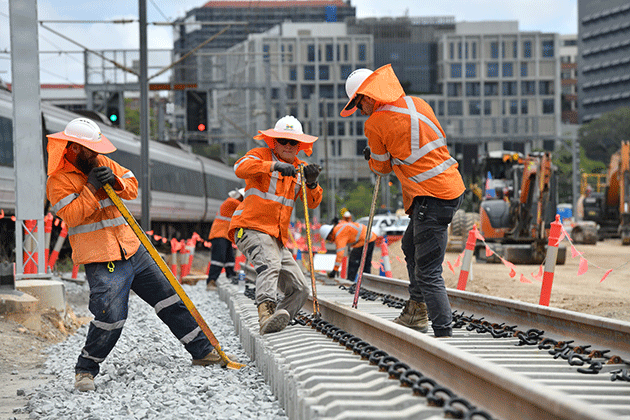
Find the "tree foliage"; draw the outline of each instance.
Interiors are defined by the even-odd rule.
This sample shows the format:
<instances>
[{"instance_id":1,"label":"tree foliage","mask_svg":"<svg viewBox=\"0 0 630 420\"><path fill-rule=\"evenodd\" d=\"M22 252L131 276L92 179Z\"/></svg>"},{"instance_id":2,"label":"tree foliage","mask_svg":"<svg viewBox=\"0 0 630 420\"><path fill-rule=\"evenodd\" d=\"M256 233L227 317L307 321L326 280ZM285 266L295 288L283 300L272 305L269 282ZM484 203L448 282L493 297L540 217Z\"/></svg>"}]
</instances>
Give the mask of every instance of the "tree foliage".
<instances>
[{"instance_id":1,"label":"tree foliage","mask_svg":"<svg viewBox=\"0 0 630 420\"><path fill-rule=\"evenodd\" d=\"M620 146L622 140L630 140L630 107L621 107L613 111L609 112L603 115L599 118L584 125L579 129L579 140L581 148L585 151L585 157L591 160L605 163L607 165L612 154L619 150Z\"/></svg>"}]
</instances>

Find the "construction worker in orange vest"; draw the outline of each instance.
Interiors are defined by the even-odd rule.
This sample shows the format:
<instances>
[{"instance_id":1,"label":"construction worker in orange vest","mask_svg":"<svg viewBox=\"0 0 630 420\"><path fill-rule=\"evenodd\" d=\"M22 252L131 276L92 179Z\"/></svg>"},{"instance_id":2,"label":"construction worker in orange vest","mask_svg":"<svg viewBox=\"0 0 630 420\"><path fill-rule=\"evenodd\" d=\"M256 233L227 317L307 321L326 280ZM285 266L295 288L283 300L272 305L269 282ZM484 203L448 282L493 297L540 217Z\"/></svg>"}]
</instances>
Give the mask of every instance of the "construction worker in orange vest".
<instances>
[{"instance_id":1,"label":"construction worker in orange vest","mask_svg":"<svg viewBox=\"0 0 630 420\"><path fill-rule=\"evenodd\" d=\"M103 135L97 124L86 118L77 118L67 124L64 131L48 135L48 167L47 196L54 212L68 225L68 235L72 249L72 260L75 265L83 264L90 291L89 308L94 316L88 331L85 344L75 366L75 388L81 391L95 391L94 378L98 373L100 365L115 346L127 317L129 295L132 290L141 298L155 308L157 314L192 355L194 365L221 364L221 359L163 273L102 188L103 184L110 184L121 199L132 200L138 196L138 181L132 172L104 155L115 151L116 147Z\"/></svg>"},{"instance_id":2,"label":"construction worker in orange vest","mask_svg":"<svg viewBox=\"0 0 630 420\"><path fill-rule=\"evenodd\" d=\"M221 205L215 216L209 235L209 239L211 243L211 258L210 267L206 281L206 290L217 290L216 281L224 268L226 277L232 279L235 275L234 267L235 265L235 258L231 240L229 238L228 233L229 227L233 213L244 198L244 188L228 192L228 197Z\"/></svg>"},{"instance_id":3,"label":"construction worker in orange vest","mask_svg":"<svg viewBox=\"0 0 630 420\"><path fill-rule=\"evenodd\" d=\"M356 276L358 272L362 257L362 252L367 232L367 226L356 222L348 222L341 220L336 225L326 224L321 226L320 231L320 236L330 242L335 243L336 249L336 257L334 269L327 276L332 279L338 275L345 253L347 247L352 247L348 260L347 279L353 282L356 281ZM377 236L373 231L371 234L366 252L366 258L363 270L364 273L371 273L371 264L374 247Z\"/></svg>"},{"instance_id":4,"label":"construction worker in orange vest","mask_svg":"<svg viewBox=\"0 0 630 420\"><path fill-rule=\"evenodd\" d=\"M304 165L307 205L312 209L321 204L322 190L317 181L320 170L319 165L305 163L296 156L301 149L310 157L313 144L317 137L304 134L301 123L293 116L285 116L277 121L274 128L262 131L253 139L265 141L267 147L253 148L234 164L235 174L246 181L245 198L233 214L229 234L239 249L254 266L256 273L256 303L258 307L260 334L272 333L284 329L305 303L309 293L308 283L300 267L287 247L290 218L297 200L303 198L299 165ZM277 288L284 294L284 298L277 303Z\"/></svg>"},{"instance_id":5,"label":"construction worker in orange vest","mask_svg":"<svg viewBox=\"0 0 630 420\"><path fill-rule=\"evenodd\" d=\"M442 265L447 243L447 227L461 204L465 187L458 169L458 163L449 153L444 132L430 106L421 98L406 95L390 64L373 71L365 68L355 70L348 76L345 86L349 101L340 113L343 118L349 116L358 109L368 117L363 128L369 144L364 151L364 156L369 162L370 169L378 175L386 175L393 171L401 182L405 212L410 215L410 222L400 243L406 259L410 282L409 289L410 297L399 316L393 321L421 332L427 332L430 317L435 337L452 336L452 313L442 274Z\"/></svg>"}]
</instances>

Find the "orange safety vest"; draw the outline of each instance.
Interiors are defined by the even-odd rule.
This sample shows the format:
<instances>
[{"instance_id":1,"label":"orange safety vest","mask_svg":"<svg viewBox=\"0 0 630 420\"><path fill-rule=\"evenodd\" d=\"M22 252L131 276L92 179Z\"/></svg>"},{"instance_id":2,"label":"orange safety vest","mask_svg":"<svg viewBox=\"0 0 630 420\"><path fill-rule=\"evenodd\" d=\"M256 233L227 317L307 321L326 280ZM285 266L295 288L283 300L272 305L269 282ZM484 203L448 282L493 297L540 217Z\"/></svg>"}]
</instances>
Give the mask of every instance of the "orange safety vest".
<instances>
[{"instance_id":1,"label":"orange safety vest","mask_svg":"<svg viewBox=\"0 0 630 420\"><path fill-rule=\"evenodd\" d=\"M211 240L217 238L224 238L229 240L228 231L232 216L241 201L234 198L228 197L221 205L215 216L208 239Z\"/></svg>"},{"instance_id":2,"label":"orange safety vest","mask_svg":"<svg viewBox=\"0 0 630 420\"><path fill-rule=\"evenodd\" d=\"M128 260L139 249L140 241L103 189L99 189L94 196L86 185L88 177L64 159L63 166L50 175L47 182L47 195L52 207L52 213L63 219L68 226L68 236L72 249L72 260L75 265L99 262L117 261L123 257ZM133 173L104 155L97 156L99 166L109 166L117 178L114 188L120 198L127 200L136 199L138 191L138 182Z\"/></svg>"},{"instance_id":3,"label":"orange safety vest","mask_svg":"<svg viewBox=\"0 0 630 420\"><path fill-rule=\"evenodd\" d=\"M335 270L340 271L340 269L345 252L346 247L358 248L363 246L364 244L367 231L367 226L359 223L341 221L332 229L332 242L334 242L336 247L336 251ZM377 235L372 231L369 242L373 242L377 239Z\"/></svg>"},{"instance_id":4,"label":"orange safety vest","mask_svg":"<svg viewBox=\"0 0 630 420\"><path fill-rule=\"evenodd\" d=\"M236 229L243 228L260 231L280 240L285 246L288 241L290 219L296 200L302 197L300 172L296 177L283 176L277 171L270 172L272 163L279 160L273 153L272 149L265 147L252 149L235 163L234 168L236 176L246 180L245 197L233 214L228 236L234 242ZM308 207L314 209L319 205L322 199L322 189L319 185L313 189L306 188L307 194ZM305 163L296 157L292 165L297 168L299 164Z\"/></svg>"}]
</instances>

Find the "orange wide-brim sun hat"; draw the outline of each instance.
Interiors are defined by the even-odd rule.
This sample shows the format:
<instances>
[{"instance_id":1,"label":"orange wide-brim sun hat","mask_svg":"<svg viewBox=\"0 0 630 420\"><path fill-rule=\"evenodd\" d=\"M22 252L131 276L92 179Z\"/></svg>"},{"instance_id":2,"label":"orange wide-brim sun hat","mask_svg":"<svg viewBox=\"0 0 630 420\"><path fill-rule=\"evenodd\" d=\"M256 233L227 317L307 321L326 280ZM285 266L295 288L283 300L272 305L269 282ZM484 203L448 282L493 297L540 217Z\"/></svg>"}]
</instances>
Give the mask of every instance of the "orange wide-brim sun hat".
<instances>
[{"instance_id":1,"label":"orange wide-brim sun hat","mask_svg":"<svg viewBox=\"0 0 630 420\"><path fill-rule=\"evenodd\" d=\"M77 143L99 154L108 154L118 149L101 132L97 124L86 118L76 118L68 123L64 131L47 135L48 139L48 144L47 148L48 154L48 163L47 174L50 175L62 166L62 161L68 141Z\"/></svg>"},{"instance_id":2,"label":"orange wide-brim sun hat","mask_svg":"<svg viewBox=\"0 0 630 420\"><path fill-rule=\"evenodd\" d=\"M275 145L274 143L276 138L283 138L295 140L301 143L297 151L303 150L307 156L311 156L313 143L318 139L318 137L305 134L303 132L301 123L294 116L285 116L277 121L273 129L258 131L260 133L252 138L265 141L268 147L273 149Z\"/></svg>"}]
</instances>

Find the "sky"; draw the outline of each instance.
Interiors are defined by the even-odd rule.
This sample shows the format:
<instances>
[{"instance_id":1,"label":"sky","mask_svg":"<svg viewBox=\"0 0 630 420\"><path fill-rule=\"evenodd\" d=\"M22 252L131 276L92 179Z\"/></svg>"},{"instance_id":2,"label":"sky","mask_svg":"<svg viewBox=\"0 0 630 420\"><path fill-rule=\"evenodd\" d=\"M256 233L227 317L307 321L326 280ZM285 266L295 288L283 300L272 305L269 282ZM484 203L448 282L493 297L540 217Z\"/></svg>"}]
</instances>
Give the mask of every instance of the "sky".
<instances>
[{"instance_id":1,"label":"sky","mask_svg":"<svg viewBox=\"0 0 630 420\"><path fill-rule=\"evenodd\" d=\"M59 32L73 41L69 41L40 25L38 29L39 37L39 50L46 53L40 54L40 83L70 83L83 84L83 55L66 53L70 51L78 52L85 47L95 50L139 49L139 31L137 23L120 24L93 22L123 19L138 20L139 6L138 0L37 0L38 20L54 31ZM403 0L388 1L378 0L350 0L358 18L373 17L399 17L454 16L456 21L517 20L521 31L556 32L560 34L577 34L577 0L439 0L435 1ZM205 0L146 0L147 20L147 39L148 49L170 49L174 43L171 26L154 25L154 23L170 22L185 15L186 11L203 5ZM30 0L0 0L0 80L11 82L10 37L9 1L34 1ZM160 69L149 69L149 78ZM88 23L58 21L93 21Z\"/></svg>"}]
</instances>

